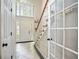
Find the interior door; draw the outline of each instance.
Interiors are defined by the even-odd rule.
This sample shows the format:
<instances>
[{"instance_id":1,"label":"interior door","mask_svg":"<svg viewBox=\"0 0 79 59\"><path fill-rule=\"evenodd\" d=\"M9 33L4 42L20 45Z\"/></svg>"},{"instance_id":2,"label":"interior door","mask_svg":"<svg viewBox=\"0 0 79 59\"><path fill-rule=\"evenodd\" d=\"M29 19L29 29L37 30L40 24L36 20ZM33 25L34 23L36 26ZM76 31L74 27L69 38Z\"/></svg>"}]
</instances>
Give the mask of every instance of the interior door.
<instances>
[{"instance_id":1,"label":"interior door","mask_svg":"<svg viewBox=\"0 0 79 59\"><path fill-rule=\"evenodd\" d=\"M20 41L19 39L20 42L25 41L31 41L32 39L31 40L32 36L32 30L31 32L32 28L32 25L28 23L30 22L28 21L21 21L20 24Z\"/></svg>"},{"instance_id":2,"label":"interior door","mask_svg":"<svg viewBox=\"0 0 79 59\"><path fill-rule=\"evenodd\" d=\"M2 0L1 2L2 4L2 8L3 6L2 11L2 41L1 39L2 43L1 41L2 45L1 43L2 47L1 51L2 49L1 53L2 51L1 55L2 54L1 58L2 56L2 59L12 59L14 57L10 54L13 54L11 53L12 49L11 51L12 47L11 44L12 46L12 4L11 0Z\"/></svg>"},{"instance_id":3,"label":"interior door","mask_svg":"<svg viewBox=\"0 0 79 59\"><path fill-rule=\"evenodd\" d=\"M51 0L51 2L49 2L49 7L48 8L49 12L48 10L49 14L49 22L48 25L49 23L48 34L49 34L48 37L49 38L48 41L49 39L48 44L48 59L78 59L78 0Z\"/></svg>"}]
</instances>

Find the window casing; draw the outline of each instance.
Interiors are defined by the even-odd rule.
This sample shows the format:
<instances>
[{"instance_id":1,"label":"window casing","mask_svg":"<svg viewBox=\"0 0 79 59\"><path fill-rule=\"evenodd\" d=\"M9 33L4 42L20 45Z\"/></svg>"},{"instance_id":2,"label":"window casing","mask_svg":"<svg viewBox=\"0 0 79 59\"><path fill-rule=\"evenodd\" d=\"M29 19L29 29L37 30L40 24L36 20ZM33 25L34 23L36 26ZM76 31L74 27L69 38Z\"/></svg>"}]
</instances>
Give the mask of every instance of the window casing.
<instances>
[{"instance_id":1,"label":"window casing","mask_svg":"<svg viewBox=\"0 0 79 59\"><path fill-rule=\"evenodd\" d=\"M22 1L24 0L19 0L18 2L17 0L16 7L16 15L18 16L22 16L33 17L34 15L34 6L32 2L29 2L29 0L26 0Z\"/></svg>"}]
</instances>

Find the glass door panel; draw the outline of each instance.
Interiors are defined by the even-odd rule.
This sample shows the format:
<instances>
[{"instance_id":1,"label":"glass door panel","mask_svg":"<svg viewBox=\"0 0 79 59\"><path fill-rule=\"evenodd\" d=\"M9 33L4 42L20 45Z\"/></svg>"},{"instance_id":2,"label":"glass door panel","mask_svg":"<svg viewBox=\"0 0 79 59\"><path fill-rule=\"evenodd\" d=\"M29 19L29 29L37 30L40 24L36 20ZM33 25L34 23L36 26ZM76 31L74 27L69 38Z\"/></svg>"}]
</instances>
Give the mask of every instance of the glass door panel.
<instances>
[{"instance_id":1,"label":"glass door panel","mask_svg":"<svg viewBox=\"0 0 79 59\"><path fill-rule=\"evenodd\" d=\"M56 12L58 12L62 10L63 10L63 0L56 0L55 2Z\"/></svg>"},{"instance_id":2,"label":"glass door panel","mask_svg":"<svg viewBox=\"0 0 79 59\"><path fill-rule=\"evenodd\" d=\"M77 6L73 6L73 7L66 10L65 11L65 27L78 27L78 6L76 5Z\"/></svg>"}]
</instances>

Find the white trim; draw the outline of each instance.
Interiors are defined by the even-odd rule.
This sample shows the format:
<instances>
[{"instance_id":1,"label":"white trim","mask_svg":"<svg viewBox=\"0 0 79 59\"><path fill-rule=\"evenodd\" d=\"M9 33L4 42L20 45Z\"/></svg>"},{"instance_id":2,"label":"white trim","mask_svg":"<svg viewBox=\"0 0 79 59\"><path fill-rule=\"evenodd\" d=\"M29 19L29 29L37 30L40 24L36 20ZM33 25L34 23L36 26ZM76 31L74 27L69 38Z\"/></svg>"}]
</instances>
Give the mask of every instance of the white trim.
<instances>
[{"instance_id":1,"label":"white trim","mask_svg":"<svg viewBox=\"0 0 79 59\"><path fill-rule=\"evenodd\" d=\"M49 0L49 5L50 5L55 2L55 0L51 0L50 2Z\"/></svg>"},{"instance_id":2,"label":"white trim","mask_svg":"<svg viewBox=\"0 0 79 59\"><path fill-rule=\"evenodd\" d=\"M63 1L63 29L65 27L65 18L64 7L64 0ZM65 46L65 31L63 30L63 46ZM64 49L63 47L63 54L62 59L64 59L64 55L65 57L64 53L65 55Z\"/></svg>"},{"instance_id":3,"label":"white trim","mask_svg":"<svg viewBox=\"0 0 79 59\"><path fill-rule=\"evenodd\" d=\"M53 41L50 42L62 48L64 48L64 49L69 51L77 55L78 55L78 52L75 51L66 47L65 47L62 45Z\"/></svg>"},{"instance_id":4,"label":"white trim","mask_svg":"<svg viewBox=\"0 0 79 59\"><path fill-rule=\"evenodd\" d=\"M47 58L47 56L43 55L45 54L41 52L44 52L39 48L41 47L37 46L36 47L43 56L45 58Z\"/></svg>"},{"instance_id":5,"label":"white trim","mask_svg":"<svg viewBox=\"0 0 79 59\"><path fill-rule=\"evenodd\" d=\"M63 10L60 10L60 11L50 16L51 17L55 16L61 13L63 13Z\"/></svg>"},{"instance_id":6,"label":"white trim","mask_svg":"<svg viewBox=\"0 0 79 59\"><path fill-rule=\"evenodd\" d=\"M68 27L64 28L49 28L53 30L57 29L61 30L60 29L62 30L69 29L78 29L78 27Z\"/></svg>"},{"instance_id":7,"label":"white trim","mask_svg":"<svg viewBox=\"0 0 79 59\"><path fill-rule=\"evenodd\" d=\"M57 59L55 55L51 53L49 54L55 59Z\"/></svg>"},{"instance_id":8,"label":"white trim","mask_svg":"<svg viewBox=\"0 0 79 59\"><path fill-rule=\"evenodd\" d=\"M50 38L50 5L48 3L48 38ZM50 41L48 41L48 59L50 59Z\"/></svg>"},{"instance_id":9,"label":"white trim","mask_svg":"<svg viewBox=\"0 0 79 59\"><path fill-rule=\"evenodd\" d=\"M74 3L69 6L63 9L65 10L70 8L76 5L78 5L78 2L76 2Z\"/></svg>"}]
</instances>

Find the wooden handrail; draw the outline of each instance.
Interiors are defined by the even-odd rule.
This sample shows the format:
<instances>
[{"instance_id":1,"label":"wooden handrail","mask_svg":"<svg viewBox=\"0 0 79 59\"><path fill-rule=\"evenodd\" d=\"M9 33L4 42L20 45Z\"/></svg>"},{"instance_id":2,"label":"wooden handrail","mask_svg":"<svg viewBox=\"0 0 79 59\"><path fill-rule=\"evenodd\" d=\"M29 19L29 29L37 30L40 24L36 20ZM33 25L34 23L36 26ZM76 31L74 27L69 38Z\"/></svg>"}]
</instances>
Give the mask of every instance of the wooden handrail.
<instances>
[{"instance_id":1,"label":"wooden handrail","mask_svg":"<svg viewBox=\"0 0 79 59\"><path fill-rule=\"evenodd\" d=\"M38 28L42 19L44 13L47 5L48 4L48 0L47 0L45 4L44 8L39 21L37 26L36 30L36 32Z\"/></svg>"}]
</instances>

